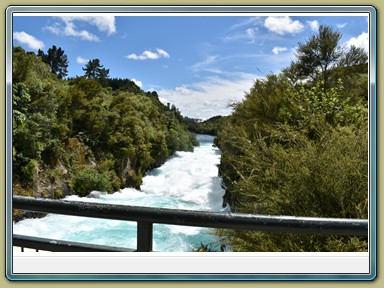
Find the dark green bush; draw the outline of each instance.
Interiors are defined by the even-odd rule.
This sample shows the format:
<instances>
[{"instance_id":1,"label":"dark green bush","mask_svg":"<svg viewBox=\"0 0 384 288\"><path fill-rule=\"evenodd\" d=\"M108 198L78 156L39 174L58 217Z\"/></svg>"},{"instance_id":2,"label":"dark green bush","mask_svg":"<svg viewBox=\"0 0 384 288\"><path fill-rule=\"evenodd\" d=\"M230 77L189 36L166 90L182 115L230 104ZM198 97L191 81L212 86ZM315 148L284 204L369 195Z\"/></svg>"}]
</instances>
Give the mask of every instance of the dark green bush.
<instances>
[{"instance_id":1,"label":"dark green bush","mask_svg":"<svg viewBox=\"0 0 384 288\"><path fill-rule=\"evenodd\" d=\"M107 176L98 172L95 168L87 167L78 172L74 177L73 186L74 191L80 196L86 196L94 190L106 192L112 192L113 188Z\"/></svg>"},{"instance_id":2,"label":"dark green bush","mask_svg":"<svg viewBox=\"0 0 384 288\"><path fill-rule=\"evenodd\" d=\"M38 162L35 160L30 160L27 165L22 168L21 176L21 182L23 186L33 185L33 183L36 179L38 170Z\"/></svg>"}]
</instances>

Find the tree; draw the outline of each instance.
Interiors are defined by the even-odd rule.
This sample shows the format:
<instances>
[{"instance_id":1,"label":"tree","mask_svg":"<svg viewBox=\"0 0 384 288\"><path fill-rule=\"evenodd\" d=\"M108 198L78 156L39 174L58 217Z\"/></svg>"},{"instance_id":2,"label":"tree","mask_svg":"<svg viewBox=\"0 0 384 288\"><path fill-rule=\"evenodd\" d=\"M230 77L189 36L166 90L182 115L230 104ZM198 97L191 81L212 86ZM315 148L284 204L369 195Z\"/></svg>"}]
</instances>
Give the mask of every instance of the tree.
<instances>
[{"instance_id":1,"label":"tree","mask_svg":"<svg viewBox=\"0 0 384 288\"><path fill-rule=\"evenodd\" d=\"M106 69L102 67L104 66L100 64L100 60L98 59L94 59L92 60L88 60L90 61L86 64L85 68L82 68L85 73L84 77L97 80L102 84L105 83L106 79L108 79L109 75L109 69Z\"/></svg>"},{"instance_id":2,"label":"tree","mask_svg":"<svg viewBox=\"0 0 384 288\"><path fill-rule=\"evenodd\" d=\"M339 66L344 67L363 66L363 67L367 66L368 56L364 49L352 45L342 58L340 61ZM366 73L364 67L362 73Z\"/></svg>"},{"instance_id":3,"label":"tree","mask_svg":"<svg viewBox=\"0 0 384 288\"><path fill-rule=\"evenodd\" d=\"M51 68L51 72L57 75L59 79L62 79L67 76L68 72L67 69L68 65L68 61L67 56L61 48L61 47L57 48L54 44L52 47L47 50L47 54L45 54L40 48L37 55L41 57L42 61L48 64L49 64L50 68Z\"/></svg>"},{"instance_id":4,"label":"tree","mask_svg":"<svg viewBox=\"0 0 384 288\"><path fill-rule=\"evenodd\" d=\"M319 28L319 33L316 35L312 35L306 43L299 43L299 47L297 51L297 61L291 64L291 68L295 70L299 77L309 77L315 80L320 80L324 81L324 87L326 90L330 68L339 61L343 53L342 49L339 46L339 42L343 34L333 30L330 26L321 25Z\"/></svg>"},{"instance_id":5,"label":"tree","mask_svg":"<svg viewBox=\"0 0 384 288\"><path fill-rule=\"evenodd\" d=\"M92 59L94 60L89 60L85 67L86 68L82 68L83 71L85 71L85 74L84 74L86 78L96 79L96 72L99 67L102 67L99 59Z\"/></svg>"}]
</instances>

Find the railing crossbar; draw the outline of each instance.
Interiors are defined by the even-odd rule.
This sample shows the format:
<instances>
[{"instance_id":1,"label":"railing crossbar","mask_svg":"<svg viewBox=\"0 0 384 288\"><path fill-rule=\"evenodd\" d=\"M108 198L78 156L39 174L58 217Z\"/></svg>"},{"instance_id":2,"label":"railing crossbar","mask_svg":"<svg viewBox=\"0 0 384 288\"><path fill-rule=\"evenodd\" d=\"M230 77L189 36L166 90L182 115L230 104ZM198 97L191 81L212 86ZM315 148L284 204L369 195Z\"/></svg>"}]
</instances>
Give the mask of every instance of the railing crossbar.
<instances>
[{"instance_id":1,"label":"railing crossbar","mask_svg":"<svg viewBox=\"0 0 384 288\"><path fill-rule=\"evenodd\" d=\"M134 221L138 223L138 242L137 251L152 251L152 236L153 224L162 224L218 228L226 229L271 232L300 233L326 234L360 236L368 236L368 220L362 219L319 218L307 217L279 216L210 212L159 208L143 207L120 205L46 199L38 199L29 197L13 196L13 209L17 209L41 212L86 217L130 221Z\"/></svg>"},{"instance_id":2,"label":"railing crossbar","mask_svg":"<svg viewBox=\"0 0 384 288\"><path fill-rule=\"evenodd\" d=\"M70 241L52 239L37 237L14 234L13 237L13 246L30 248L40 250L52 251L59 252L133 252L137 250L126 248L101 245L81 243Z\"/></svg>"}]
</instances>

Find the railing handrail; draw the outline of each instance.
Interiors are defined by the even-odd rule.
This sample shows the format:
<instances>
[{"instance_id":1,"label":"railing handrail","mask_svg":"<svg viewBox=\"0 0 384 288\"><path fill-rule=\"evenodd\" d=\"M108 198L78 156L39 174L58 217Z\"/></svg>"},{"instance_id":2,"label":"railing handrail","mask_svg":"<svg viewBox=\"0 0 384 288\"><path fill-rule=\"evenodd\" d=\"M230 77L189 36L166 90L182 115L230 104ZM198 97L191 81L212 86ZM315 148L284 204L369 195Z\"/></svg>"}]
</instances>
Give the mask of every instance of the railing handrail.
<instances>
[{"instance_id":1,"label":"railing handrail","mask_svg":"<svg viewBox=\"0 0 384 288\"><path fill-rule=\"evenodd\" d=\"M13 242L13 246L32 248L38 250L52 251L59 252L134 252L135 249L102 245L83 243L54 239L50 239L46 238L14 234L12 238Z\"/></svg>"},{"instance_id":2,"label":"railing handrail","mask_svg":"<svg viewBox=\"0 0 384 288\"><path fill-rule=\"evenodd\" d=\"M324 218L283 216L213 212L173 209L131 206L111 204L107 204L73 201L37 198L18 196L13 196L13 209L18 209L48 213L117 220L133 221L138 222L138 251L152 251L152 224L162 224L203 227L268 232L305 233L361 236L368 236L368 220L362 219Z\"/></svg>"}]
</instances>

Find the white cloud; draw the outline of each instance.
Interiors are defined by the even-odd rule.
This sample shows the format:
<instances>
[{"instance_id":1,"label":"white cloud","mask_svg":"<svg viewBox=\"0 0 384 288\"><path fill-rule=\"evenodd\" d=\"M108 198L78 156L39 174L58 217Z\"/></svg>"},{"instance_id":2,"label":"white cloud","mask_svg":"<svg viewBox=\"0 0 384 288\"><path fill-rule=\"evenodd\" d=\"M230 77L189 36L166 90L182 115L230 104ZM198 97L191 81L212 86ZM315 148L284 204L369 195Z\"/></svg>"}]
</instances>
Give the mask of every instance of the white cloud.
<instances>
[{"instance_id":1,"label":"white cloud","mask_svg":"<svg viewBox=\"0 0 384 288\"><path fill-rule=\"evenodd\" d=\"M99 38L95 35L85 30L76 30L76 27L74 23L69 21L68 21L63 31L63 34L67 36L70 36L77 37L83 40L90 41L99 41Z\"/></svg>"},{"instance_id":2,"label":"white cloud","mask_svg":"<svg viewBox=\"0 0 384 288\"><path fill-rule=\"evenodd\" d=\"M293 21L290 17L286 16L270 16L265 19L264 25L267 29L280 35L283 35L289 33L294 34L299 33L303 31L304 27L298 20Z\"/></svg>"},{"instance_id":3,"label":"white cloud","mask_svg":"<svg viewBox=\"0 0 384 288\"><path fill-rule=\"evenodd\" d=\"M89 60L81 57L82 56L77 56L76 61L77 63L82 64L86 64L90 61Z\"/></svg>"},{"instance_id":4,"label":"white cloud","mask_svg":"<svg viewBox=\"0 0 384 288\"><path fill-rule=\"evenodd\" d=\"M320 26L318 21L316 20L312 20L314 21L306 21L307 23L313 31L317 32L319 30L319 26Z\"/></svg>"},{"instance_id":5,"label":"white cloud","mask_svg":"<svg viewBox=\"0 0 384 288\"><path fill-rule=\"evenodd\" d=\"M136 55L138 54L133 53L127 56L126 57L126 58L134 60L140 60L153 59L157 59L158 57L158 55L150 51L146 50L140 55Z\"/></svg>"},{"instance_id":6,"label":"white cloud","mask_svg":"<svg viewBox=\"0 0 384 288\"><path fill-rule=\"evenodd\" d=\"M272 50L273 53L277 55L281 52L287 51L288 50L287 47L283 47L275 46Z\"/></svg>"},{"instance_id":7,"label":"white cloud","mask_svg":"<svg viewBox=\"0 0 384 288\"><path fill-rule=\"evenodd\" d=\"M161 49L157 49L158 54L162 56L162 57L169 58L170 56L169 55L165 50Z\"/></svg>"},{"instance_id":8,"label":"white cloud","mask_svg":"<svg viewBox=\"0 0 384 288\"><path fill-rule=\"evenodd\" d=\"M61 27L60 29L58 23L55 23L55 24L51 26L47 26L42 29L47 30L52 33L57 35L61 35L60 34L62 31Z\"/></svg>"},{"instance_id":9,"label":"white cloud","mask_svg":"<svg viewBox=\"0 0 384 288\"><path fill-rule=\"evenodd\" d=\"M191 90L183 86L179 87L177 87L175 88L176 92L180 94L181 95L189 95L194 92L192 91L194 90Z\"/></svg>"},{"instance_id":10,"label":"white cloud","mask_svg":"<svg viewBox=\"0 0 384 288\"><path fill-rule=\"evenodd\" d=\"M14 40L26 45L30 48L36 50L42 49L44 47L44 43L33 36L23 31L21 32L14 32L13 35Z\"/></svg>"},{"instance_id":11,"label":"white cloud","mask_svg":"<svg viewBox=\"0 0 384 288\"><path fill-rule=\"evenodd\" d=\"M339 24L335 25L338 26L336 27L340 29L344 28L347 24L348 23L344 23L343 24Z\"/></svg>"},{"instance_id":12,"label":"white cloud","mask_svg":"<svg viewBox=\"0 0 384 288\"><path fill-rule=\"evenodd\" d=\"M223 37L219 37L223 42L227 42L238 41L250 43L255 43L255 42L257 38L258 42L268 40L270 39L270 35L263 34L259 33L259 28L257 27L251 27L238 31L233 31L235 32L230 31L228 34Z\"/></svg>"},{"instance_id":13,"label":"white cloud","mask_svg":"<svg viewBox=\"0 0 384 288\"><path fill-rule=\"evenodd\" d=\"M255 29L253 28L250 28L246 29L246 34L249 38L252 44L253 43L255 42L255 34L256 36Z\"/></svg>"},{"instance_id":14,"label":"white cloud","mask_svg":"<svg viewBox=\"0 0 384 288\"><path fill-rule=\"evenodd\" d=\"M211 56L206 57L206 59L202 61L196 63L189 67L193 70L193 71L198 72L202 70L206 70L209 66L215 62L217 58L217 56L215 56L211 55Z\"/></svg>"},{"instance_id":15,"label":"white cloud","mask_svg":"<svg viewBox=\"0 0 384 288\"><path fill-rule=\"evenodd\" d=\"M182 115L194 118L205 119L218 115L228 115L232 112L232 108L227 105L233 102L238 102L243 100L245 93L251 89L257 76L253 74L238 73L236 78L226 79L218 77L209 77L206 81L177 87L173 89L158 90L159 98L164 104L169 103L173 104L181 111Z\"/></svg>"},{"instance_id":16,"label":"white cloud","mask_svg":"<svg viewBox=\"0 0 384 288\"><path fill-rule=\"evenodd\" d=\"M70 22L72 23L76 21L84 22L97 27L98 31L105 32L109 35L116 33L116 28L115 17L113 16L63 16L59 18L66 22L66 23Z\"/></svg>"},{"instance_id":17,"label":"white cloud","mask_svg":"<svg viewBox=\"0 0 384 288\"><path fill-rule=\"evenodd\" d=\"M78 30L75 24L76 21L86 23L97 27L100 32L104 32L110 35L116 32L115 16L63 16L56 18L62 21L57 22L50 26L45 27L44 29L49 31L54 34L75 37L88 41L100 41L99 37L93 34L86 30Z\"/></svg>"},{"instance_id":18,"label":"white cloud","mask_svg":"<svg viewBox=\"0 0 384 288\"><path fill-rule=\"evenodd\" d=\"M130 79L139 87L142 88L143 84L142 81L137 80L133 78L134 79Z\"/></svg>"},{"instance_id":19,"label":"white cloud","mask_svg":"<svg viewBox=\"0 0 384 288\"><path fill-rule=\"evenodd\" d=\"M139 55L133 53L127 56L125 56L126 58L134 60L145 60L149 59L154 60L164 57L162 58L169 58L170 56L165 50L157 48L156 51L157 52L151 52L153 51L146 50Z\"/></svg>"},{"instance_id":20,"label":"white cloud","mask_svg":"<svg viewBox=\"0 0 384 288\"><path fill-rule=\"evenodd\" d=\"M116 28L115 17L113 16L99 16L95 17L89 17L88 16L89 20L87 20L90 24L94 24L101 32L105 32L109 35L116 33Z\"/></svg>"},{"instance_id":21,"label":"white cloud","mask_svg":"<svg viewBox=\"0 0 384 288\"><path fill-rule=\"evenodd\" d=\"M245 19L233 25L229 28L229 31L244 27L244 26L253 25L257 25L261 23L262 21L262 17L256 16L252 17L246 18Z\"/></svg>"},{"instance_id":22,"label":"white cloud","mask_svg":"<svg viewBox=\"0 0 384 288\"><path fill-rule=\"evenodd\" d=\"M299 47L297 46L292 48L291 48L289 52L290 52L290 56L291 57L290 59L292 63L292 61L295 62L297 61L298 52L297 52Z\"/></svg>"},{"instance_id":23,"label":"white cloud","mask_svg":"<svg viewBox=\"0 0 384 288\"><path fill-rule=\"evenodd\" d=\"M359 35L360 36L350 38L349 40L345 42L345 46L349 48L350 47L353 45L353 46L364 49L367 53L369 50L369 37L368 33L364 32Z\"/></svg>"}]
</instances>

